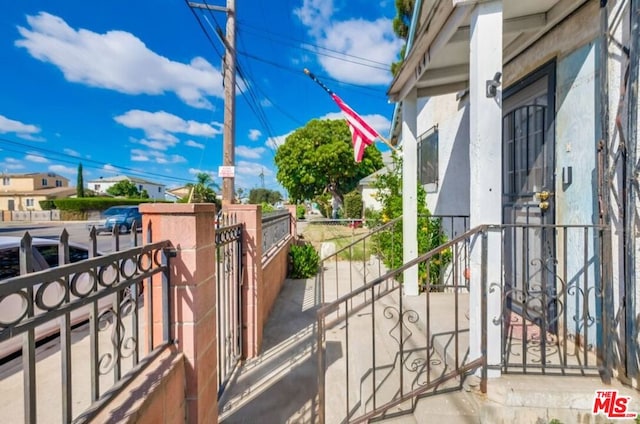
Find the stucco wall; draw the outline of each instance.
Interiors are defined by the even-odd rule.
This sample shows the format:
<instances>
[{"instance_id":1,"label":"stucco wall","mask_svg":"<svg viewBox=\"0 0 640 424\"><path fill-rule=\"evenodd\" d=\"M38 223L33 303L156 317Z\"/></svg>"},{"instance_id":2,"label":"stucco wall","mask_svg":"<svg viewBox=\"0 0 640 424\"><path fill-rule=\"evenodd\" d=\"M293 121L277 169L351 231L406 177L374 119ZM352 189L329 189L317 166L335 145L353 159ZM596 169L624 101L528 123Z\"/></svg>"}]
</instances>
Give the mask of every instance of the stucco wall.
<instances>
[{"instance_id":1,"label":"stucco wall","mask_svg":"<svg viewBox=\"0 0 640 424\"><path fill-rule=\"evenodd\" d=\"M107 423L148 424L185 424L186 413L185 406L185 365L184 356L180 353L175 353L168 349L161 354L129 385L98 414L90 423L95 424Z\"/></svg>"},{"instance_id":2,"label":"stucco wall","mask_svg":"<svg viewBox=\"0 0 640 424\"><path fill-rule=\"evenodd\" d=\"M431 212L438 215L469 215L469 187L470 183L469 170L469 116L465 101L461 104L456 98L456 94L448 94L418 100L418 120L417 133L421 134L436 125L438 126L438 185L436 190L427 192L427 205Z\"/></svg>"}]
</instances>

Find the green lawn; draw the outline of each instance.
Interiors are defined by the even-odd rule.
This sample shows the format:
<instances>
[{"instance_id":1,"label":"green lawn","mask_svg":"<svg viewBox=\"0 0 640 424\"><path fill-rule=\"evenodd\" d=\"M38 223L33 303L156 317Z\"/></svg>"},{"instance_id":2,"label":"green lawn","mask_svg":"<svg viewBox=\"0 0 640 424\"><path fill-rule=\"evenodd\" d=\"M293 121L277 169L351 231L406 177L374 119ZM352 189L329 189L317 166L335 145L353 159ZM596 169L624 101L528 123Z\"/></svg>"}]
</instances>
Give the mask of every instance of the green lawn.
<instances>
[{"instance_id":1,"label":"green lawn","mask_svg":"<svg viewBox=\"0 0 640 424\"><path fill-rule=\"evenodd\" d=\"M307 226L303 233L304 239L312 244L318 251L322 242L333 242L336 246L336 251L344 247L348 246L368 233L368 229L360 228L351 228L345 225L333 225L313 224ZM339 259L346 260L361 260L365 259L365 247L366 249L366 260L370 256L373 246L371 239L367 239L365 243L361 242L357 243L350 249L344 251L339 254Z\"/></svg>"}]
</instances>

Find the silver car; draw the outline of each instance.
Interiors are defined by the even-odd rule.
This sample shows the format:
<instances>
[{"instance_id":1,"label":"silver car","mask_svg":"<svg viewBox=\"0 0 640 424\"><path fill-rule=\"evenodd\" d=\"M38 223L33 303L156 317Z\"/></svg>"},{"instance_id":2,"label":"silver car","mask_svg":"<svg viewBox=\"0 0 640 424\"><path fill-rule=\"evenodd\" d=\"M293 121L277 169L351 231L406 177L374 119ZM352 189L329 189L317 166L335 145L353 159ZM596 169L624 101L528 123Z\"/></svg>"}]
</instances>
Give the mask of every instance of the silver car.
<instances>
[{"instance_id":1,"label":"silver car","mask_svg":"<svg viewBox=\"0 0 640 424\"><path fill-rule=\"evenodd\" d=\"M20 237L0 236L0 285L7 279L20 275ZM36 272L59 266L59 240L42 238L32 238L32 245L33 258L29 272ZM9 323L14 321L16 316L20 316L25 307L25 300L16 295L10 295L0 300L0 323ZM22 346L22 337L14 337L10 339L0 343L0 359L20 350ZM42 339L59 332L59 321L54 319L46 322L38 326L36 332L36 340ZM88 247L74 243L69 243L69 261L73 263L87 259L89 255ZM55 285L43 292L43 304L55 304L64 295L62 287ZM84 273L76 283L77 289L81 292L88 292L93 285L92 279ZM71 321L72 325L88 320L88 312L85 308L71 313ZM113 295L99 299L98 304L101 310L109 307L113 301ZM40 314L44 312L36 307L35 314ZM39 284L34 286L34 291L38 290Z\"/></svg>"}]
</instances>

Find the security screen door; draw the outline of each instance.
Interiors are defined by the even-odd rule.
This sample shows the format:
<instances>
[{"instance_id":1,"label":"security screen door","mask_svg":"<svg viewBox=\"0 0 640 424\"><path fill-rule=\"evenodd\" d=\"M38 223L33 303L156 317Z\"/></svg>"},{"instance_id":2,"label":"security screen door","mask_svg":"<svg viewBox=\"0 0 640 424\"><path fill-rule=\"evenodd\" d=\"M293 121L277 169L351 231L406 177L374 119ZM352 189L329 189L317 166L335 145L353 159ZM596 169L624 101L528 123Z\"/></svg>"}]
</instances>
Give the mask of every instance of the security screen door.
<instances>
[{"instance_id":1,"label":"security screen door","mask_svg":"<svg viewBox=\"0 0 640 424\"><path fill-rule=\"evenodd\" d=\"M554 169L553 98L554 70L552 65L538 71L505 92L503 100L503 222L505 226L504 240L505 292L507 306L527 319L536 322L547 319L552 324L556 313L555 296L555 230L550 226L554 224Z\"/></svg>"}]
</instances>

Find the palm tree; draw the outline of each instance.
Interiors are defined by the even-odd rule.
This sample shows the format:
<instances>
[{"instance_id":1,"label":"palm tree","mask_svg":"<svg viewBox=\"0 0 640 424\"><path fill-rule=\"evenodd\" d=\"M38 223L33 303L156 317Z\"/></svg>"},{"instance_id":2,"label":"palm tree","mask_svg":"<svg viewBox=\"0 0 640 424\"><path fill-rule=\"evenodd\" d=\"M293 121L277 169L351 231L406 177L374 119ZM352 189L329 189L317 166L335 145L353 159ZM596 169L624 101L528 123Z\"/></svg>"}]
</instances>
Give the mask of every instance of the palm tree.
<instances>
[{"instance_id":1,"label":"palm tree","mask_svg":"<svg viewBox=\"0 0 640 424\"><path fill-rule=\"evenodd\" d=\"M190 183L186 185L190 187L192 192L190 197L192 202L199 203L216 203L216 190L220 189L219 185L214 181L210 174L203 172L199 172L196 176L197 183Z\"/></svg>"}]
</instances>

